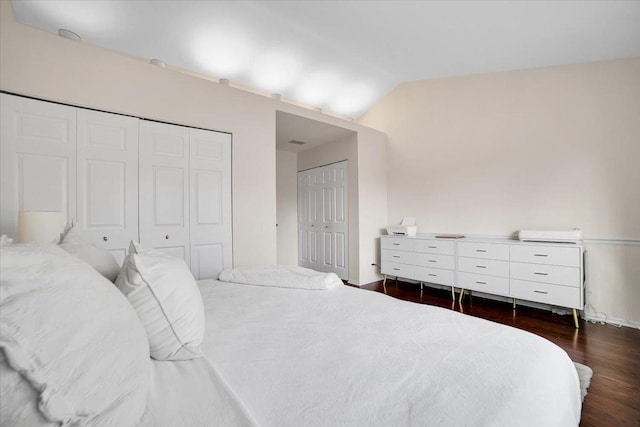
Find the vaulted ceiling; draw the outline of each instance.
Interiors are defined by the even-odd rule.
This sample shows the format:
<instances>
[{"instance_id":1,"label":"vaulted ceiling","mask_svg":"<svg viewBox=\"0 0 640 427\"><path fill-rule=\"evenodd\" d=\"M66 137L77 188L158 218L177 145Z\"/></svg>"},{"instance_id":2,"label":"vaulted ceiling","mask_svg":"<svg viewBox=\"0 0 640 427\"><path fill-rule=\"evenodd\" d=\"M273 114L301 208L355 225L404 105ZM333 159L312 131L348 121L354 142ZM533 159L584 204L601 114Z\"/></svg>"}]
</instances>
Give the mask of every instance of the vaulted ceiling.
<instances>
[{"instance_id":1,"label":"vaulted ceiling","mask_svg":"<svg viewBox=\"0 0 640 427\"><path fill-rule=\"evenodd\" d=\"M283 98L348 117L357 118L400 82L640 56L640 1L297 1L104 1L12 0L19 22L54 32L65 28L79 34L86 41L145 58L157 58L168 64L232 82L267 93L281 94Z\"/></svg>"}]
</instances>

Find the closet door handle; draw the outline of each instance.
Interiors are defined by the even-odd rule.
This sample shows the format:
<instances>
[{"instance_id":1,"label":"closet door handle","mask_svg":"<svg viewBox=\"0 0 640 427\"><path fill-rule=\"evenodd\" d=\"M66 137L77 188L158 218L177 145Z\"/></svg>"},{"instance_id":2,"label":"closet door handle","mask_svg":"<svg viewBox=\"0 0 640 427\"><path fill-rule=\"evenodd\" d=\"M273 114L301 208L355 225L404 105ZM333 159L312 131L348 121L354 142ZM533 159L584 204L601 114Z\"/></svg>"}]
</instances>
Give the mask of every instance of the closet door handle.
<instances>
[{"instance_id":1,"label":"closet door handle","mask_svg":"<svg viewBox=\"0 0 640 427\"><path fill-rule=\"evenodd\" d=\"M107 236L103 236L103 241L106 241L104 242L108 241L108 237Z\"/></svg>"},{"instance_id":2,"label":"closet door handle","mask_svg":"<svg viewBox=\"0 0 640 427\"><path fill-rule=\"evenodd\" d=\"M169 239L169 235L167 235L169 234L165 235L165 239L168 240Z\"/></svg>"}]
</instances>

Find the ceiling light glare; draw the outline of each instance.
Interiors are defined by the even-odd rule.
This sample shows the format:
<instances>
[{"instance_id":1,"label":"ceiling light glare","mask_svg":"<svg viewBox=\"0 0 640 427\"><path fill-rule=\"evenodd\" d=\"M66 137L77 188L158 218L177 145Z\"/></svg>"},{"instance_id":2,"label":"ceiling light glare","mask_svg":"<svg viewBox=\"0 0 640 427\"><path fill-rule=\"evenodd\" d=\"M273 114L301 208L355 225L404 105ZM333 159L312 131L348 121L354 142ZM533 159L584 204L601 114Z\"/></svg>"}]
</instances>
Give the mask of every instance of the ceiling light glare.
<instances>
[{"instance_id":1,"label":"ceiling light glare","mask_svg":"<svg viewBox=\"0 0 640 427\"><path fill-rule=\"evenodd\" d=\"M301 71L301 61L294 55L286 51L267 51L261 55L253 65L251 73L251 78L259 89L273 93L280 93L295 84Z\"/></svg>"},{"instance_id":2,"label":"ceiling light glare","mask_svg":"<svg viewBox=\"0 0 640 427\"><path fill-rule=\"evenodd\" d=\"M117 17L118 13L116 2L98 1L85 0L87 1L40 1L22 2L21 7L28 8L31 13L44 18L61 29L72 28L82 34L94 34L112 30L116 27L119 20Z\"/></svg>"},{"instance_id":3,"label":"ceiling light glare","mask_svg":"<svg viewBox=\"0 0 640 427\"><path fill-rule=\"evenodd\" d=\"M323 104L331 98L335 93L341 82L341 80L337 73L330 71L314 72L304 77L296 89L295 92L296 99L308 105L314 106Z\"/></svg>"},{"instance_id":4,"label":"ceiling light glare","mask_svg":"<svg viewBox=\"0 0 640 427\"><path fill-rule=\"evenodd\" d=\"M340 90L331 105L331 110L338 114L349 115L360 112L365 108L373 101L375 94L375 90L371 85L363 83L354 83L346 86Z\"/></svg>"},{"instance_id":5,"label":"ceiling light glare","mask_svg":"<svg viewBox=\"0 0 640 427\"><path fill-rule=\"evenodd\" d=\"M214 29L208 29L200 31L193 37L192 52L195 61L207 72L220 77L234 77L241 73L246 72L253 50L252 44L248 36L237 28L217 27Z\"/></svg>"}]
</instances>

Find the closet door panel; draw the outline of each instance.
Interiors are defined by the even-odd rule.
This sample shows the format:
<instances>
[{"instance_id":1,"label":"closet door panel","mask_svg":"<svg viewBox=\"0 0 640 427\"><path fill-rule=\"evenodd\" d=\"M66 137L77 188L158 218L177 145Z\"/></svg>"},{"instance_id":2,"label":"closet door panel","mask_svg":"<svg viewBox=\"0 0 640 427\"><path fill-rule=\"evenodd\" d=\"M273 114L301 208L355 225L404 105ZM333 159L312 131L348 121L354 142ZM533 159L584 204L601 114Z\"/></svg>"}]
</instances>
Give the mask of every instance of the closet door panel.
<instances>
[{"instance_id":1,"label":"closet door panel","mask_svg":"<svg viewBox=\"0 0 640 427\"><path fill-rule=\"evenodd\" d=\"M78 165L78 214L77 223L86 238L107 248L119 259L125 254L131 240L138 240L138 119L126 116L81 109L77 109Z\"/></svg>"},{"instance_id":2,"label":"closet door panel","mask_svg":"<svg viewBox=\"0 0 640 427\"><path fill-rule=\"evenodd\" d=\"M348 279L348 220L347 197L348 191L347 168L347 162L345 161L329 165L331 169L331 182L333 201L332 210L333 216L329 226L333 233L333 271L342 279Z\"/></svg>"},{"instance_id":3,"label":"closet door panel","mask_svg":"<svg viewBox=\"0 0 640 427\"><path fill-rule=\"evenodd\" d=\"M192 255L191 266L195 277L199 279L217 276L223 269L232 267L231 167L231 135L218 132L195 129L189 129L190 147L190 229Z\"/></svg>"},{"instance_id":4,"label":"closet door panel","mask_svg":"<svg viewBox=\"0 0 640 427\"><path fill-rule=\"evenodd\" d=\"M183 258L188 266L190 262L189 227L189 129L184 127L147 121L140 121L140 168L139 172L140 186L140 240L143 245L160 249L173 256Z\"/></svg>"},{"instance_id":5,"label":"closet door panel","mask_svg":"<svg viewBox=\"0 0 640 427\"><path fill-rule=\"evenodd\" d=\"M16 238L17 228L17 214L19 210L64 211L69 219L76 217L76 108L5 94L0 94L0 170L1 185L0 194L0 232Z\"/></svg>"}]
</instances>

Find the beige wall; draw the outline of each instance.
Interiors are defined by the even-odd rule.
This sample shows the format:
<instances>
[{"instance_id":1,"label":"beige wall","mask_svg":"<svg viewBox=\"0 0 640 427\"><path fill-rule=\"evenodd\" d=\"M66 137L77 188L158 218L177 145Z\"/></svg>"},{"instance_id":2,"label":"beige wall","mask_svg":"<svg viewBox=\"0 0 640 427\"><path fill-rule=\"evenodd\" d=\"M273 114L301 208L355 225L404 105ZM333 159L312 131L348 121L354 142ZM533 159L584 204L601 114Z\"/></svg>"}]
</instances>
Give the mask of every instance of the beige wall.
<instances>
[{"instance_id":1,"label":"beige wall","mask_svg":"<svg viewBox=\"0 0 640 427\"><path fill-rule=\"evenodd\" d=\"M597 311L606 312L610 317L640 323L640 305L627 302L640 300L640 278L633 266L640 264L637 245L640 239L640 57L634 59L403 83L365 115L359 122L387 133L389 222L397 222L404 216L416 216L420 232L459 232L469 234L508 235L524 227L581 227L587 239L632 239L631 244L613 247L591 241L587 247L593 252L590 267L590 301Z\"/></svg>"},{"instance_id":2,"label":"beige wall","mask_svg":"<svg viewBox=\"0 0 640 427\"><path fill-rule=\"evenodd\" d=\"M276 205L276 218L278 226L277 231L277 263L283 265L298 265L297 236L297 153L288 151L276 150L276 194L277 200Z\"/></svg>"},{"instance_id":3,"label":"beige wall","mask_svg":"<svg viewBox=\"0 0 640 427\"><path fill-rule=\"evenodd\" d=\"M356 131L365 131L358 143L377 145L381 135L358 124L216 83L169 69L152 66L144 59L122 54L84 42L75 42L17 23L13 15L10 2L0 1L0 90L59 102L175 123L229 132L233 134L232 157L233 227L234 265L273 264L277 262L275 113L276 109ZM364 230L372 238L378 230Z\"/></svg>"}]
</instances>

